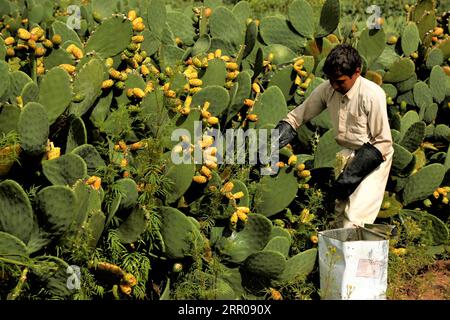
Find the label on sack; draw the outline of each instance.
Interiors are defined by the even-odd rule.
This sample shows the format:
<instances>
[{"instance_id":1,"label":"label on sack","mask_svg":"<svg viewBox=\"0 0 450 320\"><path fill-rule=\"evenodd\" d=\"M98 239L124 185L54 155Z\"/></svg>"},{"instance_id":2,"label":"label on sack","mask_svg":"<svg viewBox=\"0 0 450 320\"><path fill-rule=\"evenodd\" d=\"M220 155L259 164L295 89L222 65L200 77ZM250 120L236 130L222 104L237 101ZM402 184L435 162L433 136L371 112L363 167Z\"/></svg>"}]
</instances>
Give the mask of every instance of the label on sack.
<instances>
[{"instance_id":1,"label":"label on sack","mask_svg":"<svg viewBox=\"0 0 450 320\"><path fill-rule=\"evenodd\" d=\"M376 261L369 259L360 259L358 262L357 272L356 273L356 277L360 277L371 278L377 279L381 277L384 264L383 261Z\"/></svg>"}]
</instances>

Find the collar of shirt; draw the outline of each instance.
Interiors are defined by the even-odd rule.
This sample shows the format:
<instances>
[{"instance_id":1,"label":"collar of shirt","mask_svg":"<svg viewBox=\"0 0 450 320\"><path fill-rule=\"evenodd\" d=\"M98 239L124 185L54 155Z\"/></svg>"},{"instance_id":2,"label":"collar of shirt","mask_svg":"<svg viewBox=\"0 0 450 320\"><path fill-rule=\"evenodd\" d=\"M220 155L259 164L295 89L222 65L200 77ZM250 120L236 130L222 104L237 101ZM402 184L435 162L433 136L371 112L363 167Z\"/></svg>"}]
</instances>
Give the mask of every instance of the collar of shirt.
<instances>
[{"instance_id":1,"label":"collar of shirt","mask_svg":"<svg viewBox=\"0 0 450 320\"><path fill-rule=\"evenodd\" d=\"M348 100L351 100L359 90L358 91L360 84L361 80L361 76L358 76L358 77L355 82L351 89L344 95L343 96L348 98Z\"/></svg>"}]
</instances>

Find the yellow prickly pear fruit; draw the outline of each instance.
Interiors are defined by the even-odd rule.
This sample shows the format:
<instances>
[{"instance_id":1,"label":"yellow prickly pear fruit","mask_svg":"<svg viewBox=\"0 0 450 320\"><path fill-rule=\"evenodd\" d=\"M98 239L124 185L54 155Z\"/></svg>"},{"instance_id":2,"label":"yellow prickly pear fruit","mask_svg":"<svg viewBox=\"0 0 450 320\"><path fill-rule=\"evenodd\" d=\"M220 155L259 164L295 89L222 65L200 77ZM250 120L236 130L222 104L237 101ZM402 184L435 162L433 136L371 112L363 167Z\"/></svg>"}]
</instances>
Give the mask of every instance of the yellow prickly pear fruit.
<instances>
[{"instance_id":1,"label":"yellow prickly pear fruit","mask_svg":"<svg viewBox=\"0 0 450 320\"><path fill-rule=\"evenodd\" d=\"M127 166L128 166L128 160L126 159L122 159L120 163L120 167L123 168Z\"/></svg>"},{"instance_id":2,"label":"yellow prickly pear fruit","mask_svg":"<svg viewBox=\"0 0 450 320\"><path fill-rule=\"evenodd\" d=\"M203 165L200 171L201 174L205 176L209 179L212 177L212 173L210 169L208 167L204 166Z\"/></svg>"},{"instance_id":3,"label":"yellow prickly pear fruit","mask_svg":"<svg viewBox=\"0 0 450 320\"><path fill-rule=\"evenodd\" d=\"M130 21L134 21L137 17L137 12L134 10L130 10L127 15L127 17Z\"/></svg>"},{"instance_id":4,"label":"yellow prickly pear fruit","mask_svg":"<svg viewBox=\"0 0 450 320\"><path fill-rule=\"evenodd\" d=\"M216 117L212 116L207 119L208 124L213 126L214 125L218 124L219 123L219 119Z\"/></svg>"},{"instance_id":5,"label":"yellow prickly pear fruit","mask_svg":"<svg viewBox=\"0 0 450 320\"><path fill-rule=\"evenodd\" d=\"M307 77L308 75L308 73L304 70L300 70L298 73L299 76L302 77Z\"/></svg>"},{"instance_id":6,"label":"yellow prickly pear fruit","mask_svg":"<svg viewBox=\"0 0 450 320\"><path fill-rule=\"evenodd\" d=\"M4 41L5 45L7 45L7 46L15 44L15 40L14 37L7 37Z\"/></svg>"},{"instance_id":7,"label":"yellow prickly pear fruit","mask_svg":"<svg viewBox=\"0 0 450 320\"><path fill-rule=\"evenodd\" d=\"M108 80L103 81L102 85L102 89L106 89L110 88L114 85L114 81L112 79L108 79Z\"/></svg>"},{"instance_id":8,"label":"yellow prickly pear fruit","mask_svg":"<svg viewBox=\"0 0 450 320\"><path fill-rule=\"evenodd\" d=\"M146 143L141 141L131 144L130 149L131 150L133 151L145 148L146 147Z\"/></svg>"},{"instance_id":9,"label":"yellow prickly pear fruit","mask_svg":"<svg viewBox=\"0 0 450 320\"><path fill-rule=\"evenodd\" d=\"M231 59L229 56L225 55L224 55L220 57L224 62L229 62Z\"/></svg>"},{"instance_id":10,"label":"yellow prickly pear fruit","mask_svg":"<svg viewBox=\"0 0 450 320\"><path fill-rule=\"evenodd\" d=\"M239 219L237 212L235 212L231 215L230 220L230 224L233 226L235 226L237 223Z\"/></svg>"},{"instance_id":11,"label":"yellow prickly pear fruit","mask_svg":"<svg viewBox=\"0 0 450 320\"><path fill-rule=\"evenodd\" d=\"M126 94L128 98L132 98L133 96L133 90L132 88L128 88L126 92Z\"/></svg>"},{"instance_id":12,"label":"yellow prickly pear fruit","mask_svg":"<svg viewBox=\"0 0 450 320\"><path fill-rule=\"evenodd\" d=\"M177 45L177 46L181 46L183 43L182 39L178 37L177 38L176 36L175 41Z\"/></svg>"},{"instance_id":13,"label":"yellow prickly pear fruit","mask_svg":"<svg viewBox=\"0 0 450 320\"><path fill-rule=\"evenodd\" d=\"M280 292L277 290L273 288L270 288L270 295L271 295L270 297L274 300L283 300L283 298Z\"/></svg>"},{"instance_id":14,"label":"yellow prickly pear fruit","mask_svg":"<svg viewBox=\"0 0 450 320\"><path fill-rule=\"evenodd\" d=\"M232 191L234 187L234 186L233 182L230 181L226 183L225 184L220 190L221 193L227 193Z\"/></svg>"},{"instance_id":15,"label":"yellow prickly pear fruit","mask_svg":"<svg viewBox=\"0 0 450 320\"><path fill-rule=\"evenodd\" d=\"M194 182L201 184L203 184L207 182L207 178L204 176L194 176L193 179Z\"/></svg>"},{"instance_id":16,"label":"yellow prickly pear fruit","mask_svg":"<svg viewBox=\"0 0 450 320\"><path fill-rule=\"evenodd\" d=\"M112 67L114 63L114 60L111 58L107 58L105 61L105 66L109 68L113 68Z\"/></svg>"},{"instance_id":17,"label":"yellow prickly pear fruit","mask_svg":"<svg viewBox=\"0 0 450 320\"><path fill-rule=\"evenodd\" d=\"M203 118L206 119L210 118L211 117L211 113L209 111L203 110L201 112Z\"/></svg>"},{"instance_id":18,"label":"yellow prickly pear fruit","mask_svg":"<svg viewBox=\"0 0 450 320\"><path fill-rule=\"evenodd\" d=\"M52 44L51 40L47 39L45 39L42 43L45 48L49 49L53 48L53 42Z\"/></svg>"},{"instance_id":19,"label":"yellow prickly pear fruit","mask_svg":"<svg viewBox=\"0 0 450 320\"><path fill-rule=\"evenodd\" d=\"M294 64L294 66L303 66L304 64L304 59L302 58L300 58L296 60Z\"/></svg>"},{"instance_id":20,"label":"yellow prickly pear fruit","mask_svg":"<svg viewBox=\"0 0 450 320\"><path fill-rule=\"evenodd\" d=\"M231 71L233 71L237 70L239 66L238 65L237 63L233 62L230 62L226 63L226 68Z\"/></svg>"},{"instance_id":21,"label":"yellow prickly pear fruit","mask_svg":"<svg viewBox=\"0 0 450 320\"><path fill-rule=\"evenodd\" d=\"M228 72L226 78L228 80L232 80L236 79L239 73L237 70L233 72Z\"/></svg>"},{"instance_id":22,"label":"yellow prickly pear fruit","mask_svg":"<svg viewBox=\"0 0 450 320\"><path fill-rule=\"evenodd\" d=\"M200 68L202 67L202 62L198 57L194 57L192 60L193 63L195 67Z\"/></svg>"},{"instance_id":23,"label":"yellow prickly pear fruit","mask_svg":"<svg viewBox=\"0 0 450 320\"><path fill-rule=\"evenodd\" d=\"M190 85L194 87L197 87L202 86L203 83L202 80L198 79L190 79L189 82Z\"/></svg>"},{"instance_id":24,"label":"yellow prickly pear fruit","mask_svg":"<svg viewBox=\"0 0 450 320\"><path fill-rule=\"evenodd\" d=\"M255 114L248 114L246 117L249 121L254 122L258 121L258 116Z\"/></svg>"},{"instance_id":25,"label":"yellow prickly pear fruit","mask_svg":"<svg viewBox=\"0 0 450 320\"><path fill-rule=\"evenodd\" d=\"M206 159L205 164L209 169L214 170L218 168L218 166L216 162L208 160L207 161Z\"/></svg>"},{"instance_id":26,"label":"yellow prickly pear fruit","mask_svg":"<svg viewBox=\"0 0 450 320\"><path fill-rule=\"evenodd\" d=\"M300 177L305 178L309 177L311 174L309 170L304 170L300 172L299 175Z\"/></svg>"},{"instance_id":27,"label":"yellow prickly pear fruit","mask_svg":"<svg viewBox=\"0 0 450 320\"><path fill-rule=\"evenodd\" d=\"M214 142L214 138L211 136L204 136L200 144L203 149L208 147L211 146Z\"/></svg>"},{"instance_id":28,"label":"yellow prickly pear fruit","mask_svg":"<svg viewBox=\"0 0 450 320\"><path fill-rule=\"evenodd\" d=\"M242 211L238 210L236 212L238 216L239 220L243 221L245 223L247 222L248 218L247 214Z\"/></svg>"},{"instance_id":29,"label":"yellow prickly pear fruit","mask_svg":"<svg viewBox=\"0 0 450 320\"><path fill-rule=\"evenodd\" d=\"M41 57L45 55L46 49L42 47L37 47L35 50L35 56L37 57Z\"/></svg>"},{"instance_id":30,"label":"yellow prickly pear fruit","mask_svg":"<svg viewBox=\"0 0 450 320\"><path fill-rule=\"evenodd\" d=\"M301 172L301 171L305 170L305 164L304 163L300 163L297 167L297 170Z\"/></svg>"},{"instance_id":31,"label":"yellow prickly pear fruit","mask_svg":"<svg viewBox=\"0 0 450 320\"><path fill-rule=\"evenodd\" d=\"M165 92L165 96L171 98L175 98L176 96L176 92L172 90L169 90Z\"/></svg>"},{"instance_id":32,"label":"yellow prickly pear fruit","mask_svg":"<svg viewBox=\"0 0 450 320\"><path fill-rule=\"evenodd\" d=\"M126 283L132 287L136 285L137 283L137 279L130 273L126 273L125 275L124 273L123 279Z\"/></svg>"},{"instance_id":33,"label":"yellow prickly pear fruit","mask_svg":"<svg viewBox=\"0 0 450 320\"><path fill-rule=\"evenodd\" d=\"M185 76L189 79L197 79L198 77L198 73L196 71L192 71L192 72L185 73Z\"/></svg>"},{"instance_id":34,"label":"yellow prickly pear fruit","mask_svg":"<svg viewBox=\"0 0 450 320\"><path fill-rule=\"evenodd\" d=\"M64 69L64 70L70 74L72 74L76 71L76 67L72 65L68 64L62 64L58 66Z\"/></svg>"},{"instance_id":35,"label":"yellow prickly pear fruit","mask_svg":"<svg viewBox=\"0 0 450 320\"><path fill-rule=\"evenodd\" d=\"M436 191L434 191L433 194L434 198L438 199L439 197L439 193Z\"/></svg>"},{"instance_id":36,"label":"yellow prickly pear fruit","mask_svg":"<svg viewBox=\"0 0 450 320\"><path fill-rule=\"evenodd\" d=\"M388 44L392 45L397 43L398 39L396 36L390 36L387 41Z\"/></svg>"},{"instance_id":37,"label":"yellow prickly pear fruit","mask_svg":"<svg viewBox=\"0 0 450 320\"><path fill-rule=\"evenodd\" d=\"M45 73L45 69L44 66L38 66L36 69L37 74L39 75L43 75Z\"/></svg>"},{"instance_id":38,"label":"yellow prickly pear fruit","mask_svg":"<svg viewBox=\"0 0 450 320\"><path fill-rule=\"evenodd\" d=\"M191 110L189 107L183 107L180 111L181 114L186 116L187 114L188 116Z\"/></svg>"},{"instance_id":39,"label":"yellow prickly pear fruit","mask_svg":"<svg viewBox=\"0 0 450 320\"><path fill-rule=\"evenodd\" d=\"M141 74L145 76L149 75L150 73L150 71L146 65L142 65L141 68Z\"/></svg>"},{"instance_id":40,"label":"yellow prickly pear fruit","mask_svg":"<svg viewBox=\"0 0 450 320\"><path fill-rule=\"evenodd\" d=\"M249 107L253 107L255 103L255 101L251 99L244 99L244 105L248 106Z\"/></svg>"},{"instance_id":41,"label":"yellow prickly pear fruit","mask_svg":"<svg viewBox=\"0 0 450 320\"><path fill-rule=\"evenodd\" d=\"M31 34L36 36L39 39L45 35L45 32L41 27L37 26L39 27L35 27L31 30Z\"/></svg>"},{"instance_id":42,"label":"yellow prickly pear fruit","mask_svg":"<svg viewBox=\"0 0 450 320\"><path fill-rule=\"evenodd\" d=\"M208 7L204 9L204 15L206 18L210 17L212 13L212 9L209 7Z\"/></svg>"},{"instance_id":43,"label":"yellow prickly pear fruit","mask_svg":"<svg viewBox=\"0 0 450 320\"><path fill-rule=\"evenodd\" d=\"M19 28L17 32L18 37L23 40L29 40L31 37L31 33L27 30L23 28Z\"/></svg>"},{"instance_id":44,"label":"yellow prickly pear fruit","mask_svg":"<svg viewBox=\"0 0 450 320\"><path fill-rule=\"evenodd\" d=\"M141 99L145 97L145 91L140 88L133 88L133 95L138 98Z\"/></svg>"},{"instance_id":45,"label":"yellow prickly pear fruit","mask_svg":"<svg viewBox=\"0 0 450 320\"><path fill-rule=\"evenodd\" d=\"M241 211L247 214L250 213L250 209L248 207L242 206L241 207L237 207L237 210Z\"/></svg>"},{"instance_id":46,"label":"yellow prickly pear fruit","mask_svg":"<svg viewBox=\"0 0 450 320\"><path fill-rule=\"evenodd\" d=\"M207 68L209 64L207 57L204 57L202 60L202 68Z\"/></svg>"},{"instance_id":47,"label":"yellow prickly pear fruit","mask_svg":"<svg viewBox=\"0 0 450 320\"><path fill-rule=\"evenodd\" d=\"M131 296L132 289L130 285L126 284L120 284L119 286L121 291L126 295Z\"/></svg>"},{"instance_id":48,"label":"yellow prickly pear fruit","mask_svg":"<svg viewBox=\"0 0 450 320\"><path fill-rule=\"evenodd\" d=\"M195 87L190 89L189 90L189 94L193 95L197 93L203 89L200 87Z\"/></svg>"},{"instance_id":49,"label":"yellow prickly pear fruit","mask_svg":"<svg viewBox=\"0 0 450 320\"><path fill-rule=\"evenodd\" d=\"M208 59L209 60L213 60L215 57L214 53L210 53L212 52L208 53L207 57Z\"/></svg>"},{"instance_id":50,"label":"yellow prickly pear fruit","mask_svg":"<svg viewBox=\"0 0 450 320\"><path fill-rule=\"evenodd\" d=\"M122 73L112 68L109 71L109 73L110 77L116 80L121 80L122 75L120 74Z\"/></svg>"},{"instance_id":51,"label":"yellow prickly pear fruit","mask_svg":"<svg viewBox=\"0 0 450 320\"><path fill-rule=\"evenodd\" d=\"M51 40L54 45L58 45L62 43L62 38L60 34L57 34L53 35L53 36Z\"/></svg>"},{"instance_id":52,"label":"yellow prickly pear fruit","mask_svg":"<svg viewBox=\"0 0 450 320\"><path fill-rule=\"evenodd\" d=\"M244 197L245 194L241 191L238 192L233 194L232 195L233 199L242 199L240 198Z\"/></svg>"},{"instance_id":53,"label":"yellow prickly pear fruit","mask_svg":"<svg viewBox=\"0 0 450 320\"><path fill-rule=\"evenodd\" d=\"M444 29L441 27L435 27L433 33L434 36L440 36L444 33Z\"/></svg>"},{"instance_id":54,"label":"yellow prickly pear fruit","mask_svg":"<svg viewBox=\"0 0 450 320\"><path fill-rule=\"evenodd\" d=\"M9 48L7 49L6 50L6 55L9 57L14 57L16 53L13 48Z\"/></svg>"},{"instance_id":55,"label":"yellow prickly pear fruit","mask_svg":"<svg viewBox=\"0 0 450 320\"><path fill-rule=\"evenodd\" d=\"M214 55L216 58L220 58L222 56L222 52L221 49L216 49L214 53Z\"/></svg>"},{"instance_id":56,"label":"yellow prickly pear fruit","mask_svg":"<svg viewBox=\"0 0 450 320\"><path fill-rule=\"evenodd\" d=\"M60 153L61 149L58 147L54 147L54 145L52 141L47 148L47 155L46 153L47 160L52 160L60 157Z\"/></svg>"},{"instance_id":57,"label":"yellow prickly pear fruit","mask_svg":"<svg viewBox=\"0 0 450 320\"><path fill-rule=\"evenodd\" d=\"M184 107L185 107L189 108L191 106L192 100L192 96L187 96L184 103Z\"/></svg>"},{"instance_id":58,"label":"yellow prickly pear fruit","mask_svg":"<svg viewBox=\"0 0 450 320\"><path fill-rule=\"evenodd\" d=\"M310 238L310 241L315 244L319 243L317 242L319 241L317 236L316 235L312 235Z\"/></svg>"},{"instance_id":59,"label":"yellow prickly pear fruit","mask_svg":"<svg viewBox=\"0 0 450 320\"><path fill-rule=\"evenodd\" d=\"M291 155L288 160L288 164L289 166L293 166L296 165L297 161L297 156L295 155Z\"/></svg>"},{"instance_id":60,"label":"yellow prickly pear fruit","mask_svg":"<svg viewBox=\"0 0 450 320\"><path fill-rule=\"evenodd\" d=\"M139 32L143 31L145 28L145 26L143 22L139 22L137 23L133 23L133 30ZM136 18L135 22L137 20Z\"/></svg>"},{"instance_id":61,"label":"yellow prickly pear fruit","mask_svg":"<svg viewBox=\"0 0 450 320\"><path fill-rule=\"evenodd\" d=\"M142 35L137 35L132 37L132 42L135 43L142 43L144 40L144 36Z\"/></svg>"},{"instance_id":62,"label":"yellow prickly pear fruit","mask_svg":"<svg viewBox=\"0 0 450 320\"><path fill-rule=\"evenodd\" d=\"M153 83L149 81L146 85L145 92L147 93L152 92L154 91L154 87Z\"/></svg>"},{"instance_id":63,"label":"yellow prickly pear fruit","mask_svg":"<svg viewBox=\"0 0 450 320\"><path fill-rule=\"evenodd\" d=\"M252 86L252 90L256 93L260 93L261 90L259 84L255 83L253 83Z\"/></svg>"},{"instance_id":64,"label":"yellow prickly pear fruit","mask_svg":"<svg viewBox=\"0 0 450 320\"><path fill-rule=\"evenodd\" d=\"M278 168L282 168L285 167L285 163L281 161L279 162L277 162L276 165Z\"/></svg>"}]
</instances>

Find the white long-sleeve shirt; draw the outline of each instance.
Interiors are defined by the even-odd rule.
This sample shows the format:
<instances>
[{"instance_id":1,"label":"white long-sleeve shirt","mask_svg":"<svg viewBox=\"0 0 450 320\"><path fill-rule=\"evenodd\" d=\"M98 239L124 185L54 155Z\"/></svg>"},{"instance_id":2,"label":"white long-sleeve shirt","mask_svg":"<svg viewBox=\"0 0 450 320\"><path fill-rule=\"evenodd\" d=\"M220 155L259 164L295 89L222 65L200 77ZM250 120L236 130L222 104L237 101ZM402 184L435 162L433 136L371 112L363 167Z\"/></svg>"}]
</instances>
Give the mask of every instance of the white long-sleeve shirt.
<instances>
[{"instance_id":1,"label":"white long-sleeve shirt","mask_svg":"<svg viewBox=\"0 0 450 320\"><path fill-rule=\"evenodd\" d=\"M392 143L392 138L387 113L386 96L383 89L375 83L361 76L359 76L350 90L344 95L334 90L329 81L326 81L318 86L303 103L287 114L287 117L283 120L287 122L295 129L302 125L321 113L326 107L329 111L334 131L334 135L337 143L343 147L356 150L361 147L364 143L369 142L379 150L384 157L393 150Z\"/></svg>"}]
</instances>

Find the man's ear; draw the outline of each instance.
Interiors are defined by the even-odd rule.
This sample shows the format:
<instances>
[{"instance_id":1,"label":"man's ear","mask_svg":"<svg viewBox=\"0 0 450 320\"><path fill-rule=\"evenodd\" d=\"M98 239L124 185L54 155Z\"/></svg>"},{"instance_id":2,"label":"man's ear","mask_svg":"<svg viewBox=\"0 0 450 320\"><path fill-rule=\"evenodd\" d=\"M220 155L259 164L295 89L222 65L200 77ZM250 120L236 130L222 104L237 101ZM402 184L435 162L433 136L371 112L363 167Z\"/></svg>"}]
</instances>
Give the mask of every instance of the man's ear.
<instances>
[{"instance_id":1,"label":"man's ear","mask_svg":"<svg viewBox=\"0 0 450 320\"><path fill-rule=\"evenodd\" d=\"M359 76L361 73L361 68L359 67L357 67L355 71L354 75Z\"/></svg>"}]
</instances>

